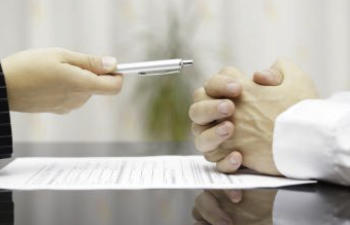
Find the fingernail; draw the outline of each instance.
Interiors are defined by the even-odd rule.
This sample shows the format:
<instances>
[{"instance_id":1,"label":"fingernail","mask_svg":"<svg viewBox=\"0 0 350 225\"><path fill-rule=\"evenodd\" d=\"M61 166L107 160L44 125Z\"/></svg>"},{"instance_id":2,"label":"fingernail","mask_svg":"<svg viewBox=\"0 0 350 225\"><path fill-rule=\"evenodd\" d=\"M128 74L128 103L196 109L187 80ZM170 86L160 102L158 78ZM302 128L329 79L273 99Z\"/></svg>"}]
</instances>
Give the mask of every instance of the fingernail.
<instances>
[{"instance_id":1,"label":"fingernail","mask_svg":"<svg viewBox=\"0 0 350 225\"><path fill-rule=\"evenodd\" d=\"M218 111L223 114L226 115L227 113L227 116L230 112L231 103L230 105L230 103L225 101L225 102L220 103L218 106Z\"/></svg>"},{"instance_id":2,"label":"fingernail","mask_svg":"<svg viewBox=\"0 0 350 225\"><path fill-rule=\"evenodd\" d=\"M108 56L106 56L102 58L102 64L104 69L107 70L113 69L116 65L117 61L116 62L116 58Z\"/></svg>"},{"instance_id":3,"label":"fingernail","mask_svg":"<svg viewBox=\"0 0 350 225\"><path fill-rule=\"evenodd\" d=\"M227 90L231 93L235 95L239 94L241 88L239 84L237 83L229 83L227 86Z\"/></svg>"},{"instance_id":4,"label":"fingernail","mask_svg":"<svg viewBox=\"0 0 350 225\"><path fill-rule=\"evenodd\" d=\"M240 157L238 155L234 154L232 154L229 160L232 165L237 166L241 164L240 159Z\"/></svg>"},{"instance_id":5,"label":"fingernail","mask_svg":"<svg viewBox=\"0 0 350 225\"><path fill-rule=\"evenodd\" d=\"M275 82L276 78L275 80L276 76L274 72L273 74L273 71L269 69L265 69L267 70L264 70L260 72L265 78L266 79L270 82Z\"/></svg>"},{"instance_id":6,"label":"fingernail","mask_svg":"<svg viewBox=\"0 0 350 225\"><path fill-rule=\"evenodd\" d=\"M217 127L216 132L217 135L223 137L227 136L230 132L230 130L229 126L225 125L227 124L222 124L224 125L219 125L221 126Z\"/></svg>"}]
</instances>

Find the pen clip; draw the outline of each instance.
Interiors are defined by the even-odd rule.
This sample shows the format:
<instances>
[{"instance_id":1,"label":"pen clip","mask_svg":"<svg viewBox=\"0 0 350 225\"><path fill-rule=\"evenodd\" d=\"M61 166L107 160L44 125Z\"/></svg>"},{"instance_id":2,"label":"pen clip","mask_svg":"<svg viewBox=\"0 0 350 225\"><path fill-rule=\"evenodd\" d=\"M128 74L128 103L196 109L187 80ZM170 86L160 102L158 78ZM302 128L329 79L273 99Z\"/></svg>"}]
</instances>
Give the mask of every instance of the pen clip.
<instances>
[{"instance_id":1,"label":"pen clip","mask_svg":"<svg viewBox=\"0 0 350 225\"><path fill-rule=\"evenodd\" d=\"M155 71L142 72L138 73L138 74L142 76L152 76L167 75L173 74L180 73L180 70L176 69L177 70L171 70Z\"/></svg>"}]
</instances>

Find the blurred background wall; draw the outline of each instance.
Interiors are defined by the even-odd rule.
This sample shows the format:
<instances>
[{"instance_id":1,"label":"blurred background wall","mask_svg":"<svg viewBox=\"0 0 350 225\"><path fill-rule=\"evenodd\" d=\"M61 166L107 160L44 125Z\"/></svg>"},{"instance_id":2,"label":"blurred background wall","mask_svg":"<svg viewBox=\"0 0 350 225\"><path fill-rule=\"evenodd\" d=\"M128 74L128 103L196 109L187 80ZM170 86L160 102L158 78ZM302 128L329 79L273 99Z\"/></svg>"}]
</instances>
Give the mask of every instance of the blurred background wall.
<instances>
[{"instance_id":1,"label":"blurred background wall","mask_svg":"<svg viewBox=\"0 0 350 225\"><path fill-rule=\"evenodd\" d=\"M350 89L350 1L346 0L199 0L58 0L1 0L0 5L0 57L4 57L17 51L33 48L57 46L92 54L117 56L119 62L126 62L177 57L194 58L196 67L177 77L143 79L129 76L125 78L123 90L118 96L107 97L95 96L82 108L67 115L59 116L48 114L29 114L11 113L15 141L138 141L147 139L170 140L182 140L188 137L189 122L187 118L187 109L191 97L190 93L202 84L205 79L227 65L235 66L248 75L256 71L270 66L278 56L285 56L293 60L312 76L317 85L322 96L326 97L337 91Z\"/></svg>"}]
</instances>

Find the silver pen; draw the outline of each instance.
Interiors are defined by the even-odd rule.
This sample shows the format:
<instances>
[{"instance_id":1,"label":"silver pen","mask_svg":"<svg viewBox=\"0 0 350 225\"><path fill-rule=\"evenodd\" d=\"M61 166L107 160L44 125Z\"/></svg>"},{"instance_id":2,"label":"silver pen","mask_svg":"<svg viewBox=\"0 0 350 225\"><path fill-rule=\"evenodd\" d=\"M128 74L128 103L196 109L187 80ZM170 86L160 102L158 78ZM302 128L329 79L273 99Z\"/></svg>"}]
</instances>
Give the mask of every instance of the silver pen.
<instances>
[{"instance_id":1,"label":"silver pen","mask_svg":"<svg viewBox=\"0 0 350 225\"><path fill-rule=\"evenodd\" d=\"M128 63L123 64L119 64L115 73L126 74L137 74L142 76L163 75L173 74L181 72L182 68L190 66L194 65L193 64L193 60L174 59L170 59L168 60L148 61L144 62Z\"/></svg>"}]
</instances>

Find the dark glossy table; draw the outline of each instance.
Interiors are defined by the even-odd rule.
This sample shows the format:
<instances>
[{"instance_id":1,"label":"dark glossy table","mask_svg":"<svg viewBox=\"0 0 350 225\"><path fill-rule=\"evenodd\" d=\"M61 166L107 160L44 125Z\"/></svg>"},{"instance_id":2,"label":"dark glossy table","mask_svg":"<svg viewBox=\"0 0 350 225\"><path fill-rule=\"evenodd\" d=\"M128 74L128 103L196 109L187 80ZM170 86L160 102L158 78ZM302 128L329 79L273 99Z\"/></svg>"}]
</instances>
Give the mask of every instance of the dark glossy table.
<instances>
[{"instance_id":1,"label":"dark glossy table","mask_svg":"<svg viewBox=\"0 0 350 225\"><path fill-rule=\"evenodd\" d=\"M326 184L317 184L279 189L261 189L242 191L227 191L217 190L213 191L193 190L145 190L90 191L8 191L4 190L0 192L0 224L37 225L109 225L122 224L164 225L207 224L305 224L350 224L350 192L348 188ZM183 155L196 153L191 143L58 143L16 143L15 148L15 156L53 156L57 157L104 156L131 156L177 154Z\"/></svg>"}]
</instances>

